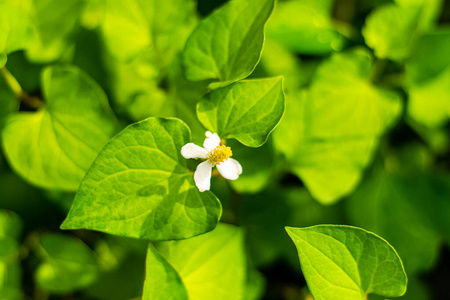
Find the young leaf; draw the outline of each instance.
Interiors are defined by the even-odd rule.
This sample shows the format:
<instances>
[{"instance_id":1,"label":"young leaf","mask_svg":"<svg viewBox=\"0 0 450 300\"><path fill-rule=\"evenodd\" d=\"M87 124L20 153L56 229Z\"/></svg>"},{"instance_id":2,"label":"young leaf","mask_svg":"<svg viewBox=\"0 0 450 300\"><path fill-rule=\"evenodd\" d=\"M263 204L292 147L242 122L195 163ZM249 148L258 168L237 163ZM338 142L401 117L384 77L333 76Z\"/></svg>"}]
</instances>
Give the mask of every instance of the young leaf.
<instances>
[{"instance_id":1,"label":"young leaf","mask_svg":"<svg viewBox=\"0 0 450 300\"><path fill-rule=\"evenodd\" d=\"M20 217L15 213L11 211L5 210L0 210L0 237L9 237L14 239L18 239L20 236L22 230L23 224L23 223Z\"/></svg>"},{"instance_id":2,"label":"young leaf","mask_svg":"<svg viewBox=\"0 0 450 300\"><path fill-rule=\"evenodd\" d=\"M6 157L14 170L25 179L35 185L45 188L72 191L76 190L85 173L101 149L115 132L117 127L117 122L104 93L98 85L78 68L67 67L50 67L45 69L42 74L43 94L47 104L36 112L22 112L10 115L2 133L2 141Z\"/></svg>"},{"instance_id":3,"label":"young leaf","mask_svg":"<svg viewBox=\"0 0 450 300\"><path fill-rule=\"evenodd\" d=\"M318 55L341 50L344 45L345 41L341 34L337 31L336 26L331 17L335 0L323 0L319 1L313 0L292 0L290 1L280 1L277 6L273 16L268 23L267 28L267 37L272 39L298 53L305 54Z\"/></svg>"},{"instance_id":4,"label":"young leaf","mask_svg":"<svg viewBox=\"0 0 450 300\"><path fill-rule=\"evenodd\" d=\"M20 293L21 289L21 269L19 259L19 246L17 242L14 238L6 236L0 236L0 293L1 299L23 299L23 295Z\"/></svg>"},{"instance_id":5,"label":"young leaf","mask_svg":"<svg viewBox=\"0 0 450 300\"><path fill-rule=\"evenodd\" d=\"M190 141L190 132L188 127L178 119L150 118L143 121L130 125L112 139L100 153L83 180L77 193L72 207L67 218L61 226L62 229L74 229L83 228L102 231L117 235L154 240L164 240L188 238L211 230L216 226L221 213L221 204L211 191L200 193L193 180L193 174L186 168L186 160L181 156L180 149Z\"/></svg>"},{"instance_id":6,"label":"young leaf","mask_svg":"<svg viewBox=\"0 0 450 300\"><path fill-rule=\"evenodd\" d=\"M173 299L225 299L243 300L246 282L246 264L242 231L235 226L219 224L216 229L209 233L194 238L181 241L163 242L157 244L158 253L150 245L147 263L147 277L144 290L144 299ZM172 296L167 288L176 289L177 294ZM165 286L166 294L161 294L161 286ZM186 290L189 298L185 295Z\"/></svg>"},{"instance_id":7,"label":"young leaf","mask_svg":"<svg viewBox=\"0 0 450 300\"><path fill-rule=\"evenodd\" d=\"M167 67L168 63L171 63L176 52L183 46L187 36L195 23L195 2L192 0L167 0L163 1L153 0L130 0L126 2L118 1L104 1L104 15L101 25L101 30L105 44L109 52L115 57L122 61L130 61L139 54L150 49L155 53L157 57L155 63L161 66Z\"/></svg>"},{"instance_id":8,"label":"young leaf","mask_svg":"<svg viewBox=\"0 0 450 300\"><path fill-rule=\"evenodd\" d=\"M210 84L211 88L225 86L235 81L245 78L252 72L259 60L264 42L264 27L274 7L274 0L235 0L229 2L201 22L190 36L184 49L183 58L187 78L192 81L197 81L209 79L216 79L221 82Z\"/></svg>"},{"instance_id":9,"label":"young leaf","mask_svg":"<svg viewBox=\"0 0 450 300\"><path fill-rule=\"evenodd\" d=\"M36 24L37 38L37 42L27 49L26 54L29 60L40 63L44 62L48 62L60 59L66 53L73 42L73 36L78 26L78 20L84 7L85 2L77 0L67 0L63 1L53 0L42 0L38 1L32 1L31 13Z\"/></svg>"},{"instance_id":10,"label":"young leaf","mask_svg":"<svg viewBox=\"0 0 450 300\"><path fill-rule=\"evenodd\" d=\"M418 37L423 31L428 29L433 26L439 14L442 0L416 0L412 1L406 0L396 0L397 4L387 4L376 9L366 18L366 24L362 30L363 35L367 45L374 49L376 56L400 61L409 56Z\"/></svg>"},{"instance_id":11,"label":"young leaf","mask_svg":"<svg viewBox=\"0 0 450 300\"><path fill-rule=\"evenodd\" d=\"M35 39L35 31L30 19L26 12L16 6L5 1L1 1L0 6L0 68L4 66L6 62L6 54L10 53L14 51L27 48Z\"/></svg>"},{"instance_id":12,"label":"young leaf","mask_svg":"<svg viewBox=\"0 0 450 300\"><path fill-rule=\"evenodd\" d=\"M396 121L401 111L401 101L398 95L392 91L376 87L370 81L370 75L372 71L372 58L365 49L355 49L348 52L335 54L318 68L309 90L303 91L288 98L286 114L274 136L276 145L287 157L290 169L303 180L313 196L323 203L332 203L353 190L361 178L362 171L370 162L377 145L379 137Z\"/></svg>"},{"instance_id":13,"label":"young leaf","mask_svg":"<svg viewBox=\"0 0 450 300\"><path fill-rule=\"evenodd\" d=\"M39 253L45 261L37 269L35 275L36 282L45 290L55 293L65 293L86 287L95 281L98 275L98 263L94 253L81 241L75 238L59 234L48 234L43 236L40 245Z\"/></svg>"},{"instance_id":14,"label":"young leaf","mask_svg":"<svg viewBox=\"0 0 450 300\"><path fill-rule=\"evenodd\" d=\"M400 258L391 245L377 235L359 228L347 226L333 225L320 225L304 228L286 227L287 232L297 248L302 270L308 285L309 289L316 300L340 299L353 300L366 300L368 294L372 293L387 297L400 297L406 292L407 278Z\"/></svg>"},{"instance_id":15,"label":"young leaf","mask_svg":"<svg viewBox=\"0 0 450 300\"><path fill-rule=\"evenodd\" d=\"M160 300L158 299L189 300L187 291L180 276L173 266L150 244L148 250L146 265L146 271L147 275L144 287L143 300Z\"/></svg>"},{"instance_id":16,"label":"young leaf","mask_svg":"<svg viewBox=\"0 0 450 300\"><path fill-rule=\"evenodd\" d=\"M235 138L243 144L250 147L258 147L264 144L272 130L276 127L284 113L285 99L281 77L272 78L240 81L223 88L215 90L207 94L197 106L197 115L202 124L208 129L216 133L222 138Z\"/></svg>"}]
</instances>

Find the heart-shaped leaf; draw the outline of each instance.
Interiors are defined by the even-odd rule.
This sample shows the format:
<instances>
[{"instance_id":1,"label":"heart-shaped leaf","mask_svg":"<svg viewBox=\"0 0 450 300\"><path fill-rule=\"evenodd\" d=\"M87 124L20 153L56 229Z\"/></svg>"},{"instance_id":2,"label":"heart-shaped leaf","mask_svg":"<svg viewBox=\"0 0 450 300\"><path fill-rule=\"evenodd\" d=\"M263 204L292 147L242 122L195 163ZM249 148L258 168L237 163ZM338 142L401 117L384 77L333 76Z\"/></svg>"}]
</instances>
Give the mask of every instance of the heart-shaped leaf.
<instances>
[{"instance_id":1,"label":"heart-shaped leaf","mask_svg":"<svg viewBox=\"0 0 450 300\"><path fill-rule=\"evenodd\" d=\"M215 90L207 94L197 106L197 115L202 124L208 129L216 133L222 138L235 138L243 144L250 147L258 147L265 143L271 131L276 127L284 113L285 98L283 90L281 77L253 80L247 80L234 83L226 87Z\"/></svg>"},{"instance_id":2,"label":"heart-shaped leaf","mask_svg":"<svg viewBox=\"0 0 450 300\"><path fill-rule=\"evenodd\" d=\"M117 235L154 240L166 240L187 238L210 231L216 226L221 213L221 204L211 191L200 193L194 182L193 175L186 167L186 159L182 157L180 151L183 146L190 142L190 132L188 127L178 119L150 118L143 121L130 125L117 135L106 145L92 165L82 182L68 216L62 225L61 229L74 229L83 228L102 231Z\"/></svg>"},{"instance_id":3,"label":"heart-shaped leaf","mask_svg":"<svg viewBox=\"0 0 450 300\"><path fill-rule=\"evenodd\" d=\"M297 248L302 270L307 282L309 289L316 300L324 300L335 299L337 294L341 299L352 300L367 300L367 295L372 293L387 297L400 297L406 292L407 278L400 258L392 246L377 235L359 228L339 225L320 225L304 228L298 228L286 227L287 231Z\"/></svg>"},{"instance_id":4,"label":"heart-shaped leaf","mask_svg":"<svg viewBox=\"0 0 450 300\"><path fill-rule=\"evenodd\" d=\"M274 7L274 0L235 0L229 2L201 22L191 35L186 44L183 57L187 78L192 81L211 79L219 80L220 82L210 84L211 88L225 86L233 82L248 77L259 61L264 41L264 27Z\"/></svg>"}]
</instances>

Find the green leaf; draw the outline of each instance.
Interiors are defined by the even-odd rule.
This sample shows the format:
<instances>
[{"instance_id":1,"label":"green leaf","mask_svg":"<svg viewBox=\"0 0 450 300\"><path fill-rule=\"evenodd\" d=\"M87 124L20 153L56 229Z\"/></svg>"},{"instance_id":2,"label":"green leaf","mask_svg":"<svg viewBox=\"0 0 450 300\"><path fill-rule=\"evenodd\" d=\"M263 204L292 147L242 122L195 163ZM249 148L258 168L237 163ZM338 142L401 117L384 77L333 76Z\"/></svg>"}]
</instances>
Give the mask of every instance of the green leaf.
<instances>
[{"instance_id":1,"label":"green leaf","mask_svg":"<svg viewBox=\"0 0 450 300\"><path fill-rule=\"evenodd\" d=\"M373 176L368 178L345 203L350 220L358 226L363 226L368 229L387 238L396 249L401 256L408 274L416 274L431 269L437 260L443 236L450 237L450 225L447 220L450 209L449 197L450 193L449 182L448 178L439 178L413 173L415 175L395 175L382 172L378 172Z\"/></svg>"},{"instance_id":2,"label":"green leaf","mask_svg":"<svg viewBox=\"0 0 450 300\"><path fill-rule=\"evenodd\" d=\"M366 44L375 50L376 56L380 58L387 58L395 60L402 60L408 56L417 30L419 14L416 8L404 8L393 4L389 4L378 8L371 13L368 17L362 31ZM394 28L397 30L392 30Z\"/></svg>"},{"instance_id":3,"label":"green leaf","mask_svg":"<svg viewBox=\"0 0 450 300\"><path fill-rule=\"evenodd\" d=\"M143 300L171 299L178 300L188 300L188 296L187 291L180 276L175 269L165 258L160 255L153 245L149 244L146 264L147 276L144 286Z\"/></svg>"},{"instance_id":4,"label":"green leaf","mask_svg":"<svg viewBox=\"0 0 450 300\"><path fill-rule=\"evenodd\" d=\"M34 0L31 9L31 15L33 20L36 25L37 33L37 42L27 49L26 54L28 59L34 62L41 63L49 62L61 59L65 55L70 51L70 46L73 46L73 35L79 27L78 20L84 8L84 2L77 0L68 0L64 1L52 0Z\"/></svg>"},{"instance_id":5,"label":"green leaf","mask_svg":"<svg viewBox=\"0 0 450 300\"><path fill-rule=\"evenodd\" d=\"M262 0L258 1L248 0L235 0L229 2L214 12L200 23L188 39L183 54L183 61L187 78L192 81L197 81L209 79L215 79L221 81L210 85L211 88L217 88L247 77L253 70L259 61L264 41L264 27L274 7L274 0Z\"/></svg>"},{"instance_id":6,"label":"green leaf","mask_svg":"<svg viewBox=\"0 0 450 300\"><path fill-rule=\"evenodd\" d=\"M35 33L34 28L28 15L25 11L16 5L2 0L0 3L0 33L1 31L0 40L0 67L3 67L6 62L6 54L29 47L35 39Z\"/></svg>"},{"instance_id":7,"label":"green leaf","mask_svg":"<svg viewBox=\"0 0 450 300\"><path fill-rule=\"evenodd\" d=\"M183 239L204 233L211 230L216 226L221 214L221 204L211 191L200 193L194 182L192 173L186 168L186 160L181 156L180 149L190 141L190 132L188 127L178 119L150 118L143 121L130 125L112 139L101 152L86 175L78 191L69 215L62 225L61 229L71 229L86 228L124 236L154 240Z\"/></svg>"},{"instance_id":8,"label":"green leaf","mask_svg":"<svg viewBox=\"0 0 450 300\"><path fill-rule=\"evenodd\" d=\"M339 33L335 24L331 17L335 0L324 0L320 1L310 0L293 0L291 1L285 1L278 3L273 16L268 23L267 30L267 36L294 51L298 53L305 54L319 55L341 50L345 43L343 36Z\"/></svg>"},{"instance_id":9,"label":"green leaf","mask_svg":"<svg viewBox=\"0 0 450 300\"><path fill-rule=\"evenodd\" d=\"M409 86L421 84L437 76L449 66L450 66L450 57L448 54L450 51L450 30L445 28L433 31L424 35L419 38L411 54L411 56L408 60L405 65L407 79L407 83ZM429 54L433 52L433 56Z\"/></svg>"},{"instance_id":10,"label":"green leaf","mask_svg":"<svg viewBox=\"0 0 450 300\"><path fill-rule=\"evenodd\" d=\"M400 258L392 246L377 235L359 228L339 225L320 225L306 228L285 227L287 231L297 248L302 269L310 291L316 300L340 299L357 300L366 300L368 294L372 293L388 297L400 297L406 292L407 278Z\"/></svg>"},{"instance_id":11,"label":"green leaf","mask_svg":"<svg viewBox=\"0 0 450 300\"><path fill-rule=\"evenodd\" d=\"M86 287L93 283L97 279L98 273L98 264L94 253L79 239L59 234L46 234L41 239L39 252L44 261L37 269L35 275L36 282L44 289L53 293L66 293Z\"/></svg>"},{"instance_id":12,"label":"green leaf","mask_svg":"<svg viewBox=\"0 0 450 300\"><path fill-rule=\"evenodd\" d=\"M0 237L9 237L14 239L18 239L20 236L22 230L23 224L23 223L20 217L15 213L11 211L7 210L0 210Z\"/></svg>"},{"instance_id":13,"label":"green leaf","mask_svg":"<svg viewBox=\"0 0 450 300\"><path fill-rule=\"evenodd\" d=\"M245 293L246 277L246 264L242 231L237 227L220 223L216 229L209 233L188 240L157 243L158 253L150 245L147 263L147 277L144 290L144 299L189 299L203 299L234 299L238 300L243 299ZM173 293L170 289L177 289L177 294ZM161 290L163 283L166 288ZM158 294L164 291L166 294Z\"/></svg>"},{"instance_id":14,"label":"green leaf","mask_svg":"<svg viewBox=\"0 0 450 300\"><path fill-rule=\"evenodd\" d=\"M309 90L296 94L288 95L286 113L283 120L274 135L276 147L287 157L288 163L287 167L302 179L315 198L323 203L332 203L353 190L359 181L363 170L370 162L377 146L379 137L395 122L401 111L401 101L398 95L391 91L374 86L369 80L372 69L372 58L364 49L356 49L351 51L333 55L318 68Z\"/></svg>"},{"instance_id":15,"label":"green leaf","mask_svg":"<svg viewBox=\"0 0 450 300\"><path fill-rule=\"evenodd\" d=\"M282 77L276 77L267 79L249 80L241 81L220 89L215 90L207 94L197 106L197 115L202 124L209 130L216 133L223 139L230 138L235 138L243 144L250 147L258 147L264 144L270 133L277 125L281 119L284 112L285 98L283 90Z\"/></svg>"},{"instance_id":16,"label":"green leaf","mask_svg":"<svg viewBox=\"0 0 450 300\"><path fill-rule=\"evenodd\" d=\"M5 155L13 169L26 180L35 185L45 188L72 191L76 190L81 180L100 150L115 132L117 127L117 123L104 93L98 85L79 69L68 67L50 67L45 69L42 74L42 80L43 92L46 104L36 112L22 112L13 114L9 117L2 134Z\"/></svg>"},{"instance_id":17,"label":"green leaf","mask_svg":"<svg viewBox=\"0 0 450 300\"><path fill-rule=\"evenodd\" d=\"M450 93L450 65L446 69L432 79L420 85L411 86L409 90L409 97L407 113L414 121L429 128L434 128L441 127L446 124L450 116L450 104L448 96Z\"/></svg>"}]
</instances>

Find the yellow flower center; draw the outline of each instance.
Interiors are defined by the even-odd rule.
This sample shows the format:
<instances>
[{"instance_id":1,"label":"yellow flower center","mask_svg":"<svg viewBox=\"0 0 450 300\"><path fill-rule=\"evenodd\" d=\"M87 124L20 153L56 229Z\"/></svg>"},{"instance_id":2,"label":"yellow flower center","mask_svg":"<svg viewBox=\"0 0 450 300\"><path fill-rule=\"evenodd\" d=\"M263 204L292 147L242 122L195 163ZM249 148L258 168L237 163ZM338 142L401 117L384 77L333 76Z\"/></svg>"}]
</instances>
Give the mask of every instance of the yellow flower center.
<instances>
[{"instance_id":1,"label":"yellow flower center","mask_svg":"<svg viewBox=\"0 0 450 300\"><path fill-rule=\"evenodd\" d=\"M231 148L224 145L220 145L216 147L216 148L209 152L209 154L208 159L210 163L214 165L219 164L227 159L232 156L232 153Z\"/></svg>"}]
</instances>

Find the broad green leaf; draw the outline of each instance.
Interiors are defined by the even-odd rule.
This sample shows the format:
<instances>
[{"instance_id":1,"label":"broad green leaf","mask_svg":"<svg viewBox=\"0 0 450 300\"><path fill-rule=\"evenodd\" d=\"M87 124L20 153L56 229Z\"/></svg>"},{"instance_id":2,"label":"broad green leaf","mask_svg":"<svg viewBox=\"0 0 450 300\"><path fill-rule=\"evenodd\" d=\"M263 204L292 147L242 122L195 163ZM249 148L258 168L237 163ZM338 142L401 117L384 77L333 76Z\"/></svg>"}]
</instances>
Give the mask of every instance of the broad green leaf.
<instances>
[{"instance_id":1,"label":"broad green leaf","mask_svg":"<svg viewBox=\"0 0 450 300\"><path fill-rule=\"evenodd\" d=\"M42 237L40 243L39 254L44 261L38 267L35 274L35 280L43 289L53 293L66 293L86 287L93 283L97 279L98 273L98 263L94 253L80 240L76 238L59 234L47 234Z\"/></svg>"},{"instance_id":2,"label":"broad green leaf","mask_svg":"<svg viewBox=\"0 0 450 300\"><path fill-rule=\"evenodd\" d=\"M72 229L85 228L123 236L154 240L183 239L204 233L211 230L216 226L221 213L221 204L211 191L200 193L193 180L193 174L186 168L186 160L181 156L180 149L190 141L190 132L188 127L178 119L150 118L129 126L113 138L101 152L84 178L78 191L69 215L62 225L61 229Z\"/></svg>"},{"instance_id":3,"label":"broad green leaf","mask_svg":"<svg viewBox=\"0 0 450 300\"><path fill-rule=\"evenodd\" d=\"M400 297L406 292L407 278L400 258L392 246L387 242L375 234L356 227L337 225L320 225L306 228L285 227L287 231L297 248L302 270L307 282L309 289L316 300L340 299L353 300L366 300L368 294L376 294L387 297Z\"/></svg>"},{"instance_id":4,"label":"broad green leaf","mask_svg":"<svg viewBox=\"0 0 450 300\"><path fill-rule=\"evenodd\" d=\"M120 1L104 1L104 13L101 26L101 29L107 49L117 58L123 61L128 61L135 57L140 53L146 50L151 49L155 56L155 64L167 67L167 62L171 63L176 53L176 51L183 47L186 38L195 23L195 3L191 0L168 0L164 1L150 0L131 0L126 2Z\"/></svg>"},{"instance_id":5,"label":"broad green leaf","mask_svg":"<svg viewBox=\"0 0 450 300\"><path fill-rule=\"evenodd\" d=\"M107 142L116 130L117 122L108 104L107 98L101 88L85 74L78 69L66 66L68 67L49 67L42 72L42 82L45 105L36 112L22 112L11 115L8 119L2 134L3 148L9 163L16 172L32 184L45 188L72 191L76 190L81 180L100 150Z\"/></svg>"},{"instance_id":6,"label":"broad green leaf","mask_svg":"<svg viewBox=\"0 0 450 300\"><path fill-rule=\"evenodd\" d=\"M0 3L0 33L1 31L0 40L0 68L3 67L6 62L6 54L29 47L35 38L35 33L33 25L26 11L7 1L3 0Z\"/></svg>"},{"instance_id":7,"label":"broad green leaf","mask_svg":"<svg viewBox=\"0 0 450 300\"><path fill-rule=\"evenodd\" d=\"M18 239L20 236L22 230L23 224L21 218L15 213L11 211L7 210L0 210L0 237L9 237L14 239Z\"/></svg>"},{"instance_id":8,"label":"broad green leaf","mask_svg":"<svg viewBox=\"0 0 450 300\"><path fill-rule=\"evenodd\" d=\"M399 6L404 7L411 8L415 8L421 10L420 15L420 26L427 29L432 28L437 23L444 5L444 0L394 0Z\"/></svg>"},{"instance_id":9,"label":"broad green leaf","mask_svg":"<svg viewBox=\"0 0 450 300\"><path fill-rule=\"evenodd\" d=\"M150 245L147 263L147 276L143 299L162 299L161 295L165 299L234 299L239 300L244 298L246 279L246 263L242 233L240 229L231 225L219 224L215 230L204 235L181 241L163 242L157 244L158 253ZM166 288L165 294L158 294L163 283ZM172 294L168 288L177 289L177 294ZM184 296L186 290L188 297Z\"/></svg>"},{"instance_id":10,"label":"broad green leaf","mask_svg":"<svg viewBox=\"0 0 450 300\"><path fill-rule=\"evenodd\" d=\"M222 139L231 138L235 138L243 144L250 147L258 147L264 144L270 133L277 125L281 119L284 112L285 98L283 90L283 85L281 77L272 78L240 81L223 88L215 90L207 94L197 106L197 114L200 121L207 129L217 133Z\"/></svg>"},{"instance_id":11,"label":"broad green leaf","mask_svg":"<svg viewBox=\"0 0 450 300\"><path fill-rule=\"evenodd\" d=\"M363 27L362 32L367 45L374 49L376 56L380 58L387 58L395 60L402 60L408 56L411 50L418 29L420 13L420 10L415 7L403 7L393 4L387 4L376 9L367 17L365 26Z\"/></svg>"},{"instance_id":12,"label":"broad green leaf","mask_svg":"<svg viewBox=\"0 0 450 300\"><path fill-rule=\"evenodd\" d=\"M450 236L450 225L447 217L450 211L450 205L449 198L450 192L448 179L438 178L422 175L396 175L379 172L365 180L346 203L348 214L352 222L387 238L400 254L404 262L406 271L410 274L421 272L428 270L436 263L441 242L443 236Z\"/></svg>"},{"instance_id":13,"label":"broad green leaf","mask_svg":"<svg viewBox=\"0 0 450 300\"><path fill-rule=\"evenodd\" d=\"M146 300L170 299L177 300L189 300L187 291L180 276L173 266L163 257L158 252L150 243L148 250L146 266L146 272L147 276L145 281L143 299Z\"/></svg>"},{"instance_id":14,"label":"broad green leaf","mask_svg":"<svg viewBox=\"0 0 450 300\"><path fill-rule=\"evenodd\" d=\"M396 94L388 90L379 88L370 83L369 79L372 69L372 59L366 51L359 49L348 52L335 54L318 68L309 90L305 90L298 94L288 95L286 113L283 120L274 135L275 145L288 159L287 167L300 177L313 195L318 200L323 203L332 203L353 190L361 178L362 172L370 162L377 147L379 137L395 122L401 111L401 100Z\"/></svg>"},{"instance_id":15,"label":"broad green leaf","mask_svg":"<svg viewBox=\"0 0 450 300\"><path fill-rule=\"evenodd\" d=\"M407 111L409 116L416 122L429 128L434 128L443 126L449 120L450 114L450 101L449 97L450 91L450 65L446 69L432 79L420 85L411 86L409 90L409 97Z\"/></svg>"},{"instance_id":16,"label":"broad green leaf","mask_svg":"<svg viewBox=\"0 0 450 300\"><path fill-rule=\"evenodd\" d=\"M197 81L209 79L215 79L219 81L210 85L211 88L217 88L247 77L253 70L259 61L264 42L264 27L274 7L274 0L262 0L258 1L248 0L235 0L230 1L199 23L197 27L189 38L184 49L183 58L187 78L192 81Z\"/></svg>"},{"instance_id":17,"label":"broad green leaf","mask_svg":"<svg viewBox=\"0 0 450 300\"><path fill-rule=\"evenodd\" d=\"M345 39L338 31L336 26L331 17L334 3L334 0L324 0L320 1L312 0L292 0L290 1L283 1L278 4L273 16L268 23L267 30L267 36L294 51L303 54L316 54L320 55L335 51L341 50L345 43Z\"/></svg>"},{"instance_id":18,"label":"broad green leaf","mask_svg":"<svg viewBox=\"0 0 450 300\"><path fill-rule=\"evenodd\" d=\"M27 49L26 54L29 60L39 63L51 62L60 59L70 51L70 46L73 46L73 36L79 27L78 21L84 7L84 1L74 0L67 0L63 1L53 0L34 0L32 5L30 14L33 21L36 25L37 33L37 42Z\"/></svg>"},{"instance_id":19,"label":"broad green leaf","mask_svg":"<svg viewBox=\"0 0 450 300\"><path fill-rule=\"evenodd\" d=\"M450 50L450 29L439 29L421 36L418 40L410 56L405 65L407 80L407 84L410 86L415 85L419 85L437 76L449 66L450 66L450 57L448 54Z\"/></svg>"}]
</instances>

